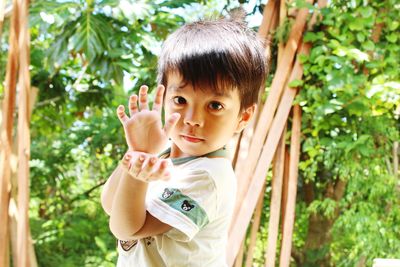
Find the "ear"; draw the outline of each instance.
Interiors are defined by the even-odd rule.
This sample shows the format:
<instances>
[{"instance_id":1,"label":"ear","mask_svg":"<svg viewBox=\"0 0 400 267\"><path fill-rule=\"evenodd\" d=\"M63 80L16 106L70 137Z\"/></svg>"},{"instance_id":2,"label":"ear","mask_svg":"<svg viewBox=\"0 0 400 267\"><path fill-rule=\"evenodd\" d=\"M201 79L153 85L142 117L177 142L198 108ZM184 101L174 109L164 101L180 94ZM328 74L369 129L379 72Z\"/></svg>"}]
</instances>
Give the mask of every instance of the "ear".
<instances>
[{"instance_id":1,"label":"ear","mask_svg":"<svg viewBox=\"0 0 400 267\"><path fill-rule=\"evenodd\" d=\"M258 105L254 104L251 106L246 108L245 110L241 111L241 114L239 114L239 119L237 127L235 131L236 133L240 133L247 125L250 121L255 113L257 106Z\"/></svg>"}]
</instances>

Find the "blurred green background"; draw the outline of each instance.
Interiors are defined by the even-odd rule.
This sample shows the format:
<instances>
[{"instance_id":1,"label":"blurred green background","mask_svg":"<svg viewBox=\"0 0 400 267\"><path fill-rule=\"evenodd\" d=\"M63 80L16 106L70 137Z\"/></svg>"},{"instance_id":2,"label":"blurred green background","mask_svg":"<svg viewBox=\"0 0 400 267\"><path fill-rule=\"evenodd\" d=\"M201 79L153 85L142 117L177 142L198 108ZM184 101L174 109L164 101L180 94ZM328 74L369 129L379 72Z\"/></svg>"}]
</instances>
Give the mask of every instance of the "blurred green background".
<instances>
[{"instance_id":1,"label":"blurred green background","mask_svg":"<svg viewBox=\"0 0 400 267\"><path fill-rule=\"evenodd\" d=\"M115 114L116 106L127 103L127 97L144 83L155 89L157 58L162 42L169 33L184 23L207 17L225 16L241 7L247 12L246 21L256 30L261 21L264 2L258 0L226 1L196 1L70 0L44 1L31 1L30 14L31 46L31 83L39 89L31 121L31 193L30 214L32 234L39 266L114 266L116 261L116 242L109 230L107 217L101 208L99 199L101 188L126 149L122 128ZM392 149L399 140L400 92L400 4L394 0L331 0L328 7L321 10L323 17L312 30L305 34L304 40L314 43L309 57L301 56L304 67L304 78L292 84L302 88L296 100L303 108L301 160L292 255L292 266L371 266L373 258L400 258L400 195L399 174L394 160L400 151ZM263 266L263 254L266 246L269 214L270 181L267 177L268 182L254 266ZM275 71L277 43L286 40L294 17L290 17L273 33L271 71L266 87L266 95ZM4 94L4 83L8 46L9 20L6 20L1 38L0 69L0 99ZM378 42L371 41L372 32L378 24L384 25ZM290 8L307 6L314 13L317 8L298 0L289 4Z\"/></svg>"}]
</instances>

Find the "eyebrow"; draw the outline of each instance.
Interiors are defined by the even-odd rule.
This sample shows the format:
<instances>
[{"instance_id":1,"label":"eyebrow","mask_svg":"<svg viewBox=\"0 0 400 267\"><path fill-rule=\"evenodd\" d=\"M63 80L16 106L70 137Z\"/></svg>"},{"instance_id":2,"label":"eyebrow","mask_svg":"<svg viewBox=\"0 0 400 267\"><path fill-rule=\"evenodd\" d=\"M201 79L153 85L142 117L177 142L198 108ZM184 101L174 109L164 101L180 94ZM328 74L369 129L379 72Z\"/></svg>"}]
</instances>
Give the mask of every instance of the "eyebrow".
<instances>
[{"instance_id":1,"label":"eyebrow","mask_svg":"<svg viewBox=\"0 0 400 267\"><path fill-rule=\"evenodd\" d=\"M231 94L229 93L226 92L228 91L222 91L224 92L220 92L214 93L214 95L223 97L227 97L230 98L231 96Z\"/></svg>"},{"instance_id":2,"label":"eyebrow","mask_svg":"<svg viewBox=\"0 0 400 267\"><path fill-rule=\"evenodd\" d=\"M232 94L229 93L228 90L225 90L221 92L212 92L214 96L219 97L221 97L232 98ZM170 85L172 86L168 86L168 90L171 90L176 93L179 93L183 91L184 85L176 86L178 85Z\"/></svg>"},{"instance_id":3,"label":"eyebrow","mask_svg":"<svg viewBox=\"0 0 400 267\"><path fill-rule=\"evenodd\" d=\"M175 93L179 93L183 91L182 88L182 87L177 86L173 85L172 86L168 86L168 88L166 89L171 90Z\"/></svg>"},{"instance_id":4,"label":"eyebrow","mask_svg":"<svg viewBox=\"0 0 400 267\"><path fill-rule=\"evenodd\" d=\"M212 92L214 96L221 97L225 97L230 98L232 97L230 93L225 90L226 91L218 92ZM178 93L184 91L183 88L184 87L173 85L172 85L168 87L168 89ZM210 89L209 91L211 91Z\"/></svg>"}]
</instances>

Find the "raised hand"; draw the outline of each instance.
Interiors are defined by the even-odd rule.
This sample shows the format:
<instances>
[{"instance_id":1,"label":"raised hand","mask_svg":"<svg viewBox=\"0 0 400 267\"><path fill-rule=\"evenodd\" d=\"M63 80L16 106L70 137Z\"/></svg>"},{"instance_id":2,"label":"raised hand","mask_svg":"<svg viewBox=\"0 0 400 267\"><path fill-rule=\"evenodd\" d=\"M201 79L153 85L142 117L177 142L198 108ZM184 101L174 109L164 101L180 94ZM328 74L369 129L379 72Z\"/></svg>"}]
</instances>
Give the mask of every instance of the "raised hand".
<instances>
[{"instance_id":1,"label":"raised hand","mask_svg":"<svg viewBox=\"0 0 400 267\"><path fill-rule=\"evenodd\" d=\"M162 127L161 113L164 90L165 90L163 85L158 85L152 110L149 109L148 102L148 86L142 85L139 91L139 97L136 95L132 95L129 100L129 117L127 116L123 105L120 105L117 110L117 114L124 128L126 140L130 150L132 150L154 154L160 153L165 146L168 139L168 135L171 130L176 124L179 119L180 115L177 113L172 114L166 121L164 127Z\"/></svg>"},{"instance_id":2,"label":"raised hand","mask_svg":"<svg viewBox=\"0 0 400 267\"><path fill-rule=\"evenodd\" d=\"M125 154L121 162L124 169L135 179L147 182L159 180L166 180L170 179L170 172L168 167L172 166L167 159L160 159L155 156L150 154L132 151Z\"/></svg>"}]
</instances>

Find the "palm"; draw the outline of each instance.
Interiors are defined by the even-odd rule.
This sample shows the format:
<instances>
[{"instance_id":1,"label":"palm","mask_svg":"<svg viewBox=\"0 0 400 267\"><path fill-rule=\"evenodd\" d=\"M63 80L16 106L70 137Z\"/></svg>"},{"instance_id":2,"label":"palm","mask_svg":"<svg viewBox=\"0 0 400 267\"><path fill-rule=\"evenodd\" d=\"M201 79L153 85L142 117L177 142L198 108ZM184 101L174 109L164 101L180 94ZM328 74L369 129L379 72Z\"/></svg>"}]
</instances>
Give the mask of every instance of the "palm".
<instances>
[{"instance_id":1,"label":"palm","mask_svg":"<svg viewBox=\"0 0 400 267\"><path fill-rule=\"evenodd\" d=\"M158 87L152 110L149 110L147 100L147 87L145 86L140 87L139 108L137 104L139 98L135 95L131 96L129 101L130 117L126 116L123 106L118 107L118 116L124 128L126 140L130 150L139 151L154 154L159 153L165 146L168 139L168 133L180 117L175 115L167 122L163 129L161 118L162 99L165 87L161 86Z\"/></svg>"},{"instance_id":2,"label":"palm","mask_svg":"<svg viewBox=\"0 0 400 267\"><path fill-rule=\"evenodd\" d=\"M129 147L135 150L150 153L156 153L163 149L168 139L162 127L160 116L157 111L144 110L133 115L131 117L124 126L125 134Z\"/></svg>"}]
</instances>

